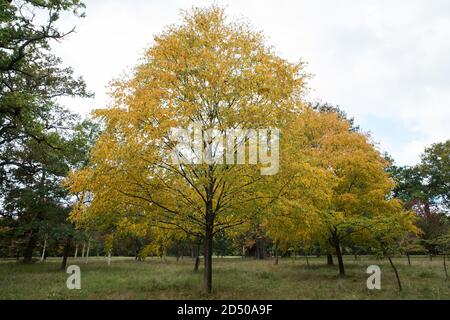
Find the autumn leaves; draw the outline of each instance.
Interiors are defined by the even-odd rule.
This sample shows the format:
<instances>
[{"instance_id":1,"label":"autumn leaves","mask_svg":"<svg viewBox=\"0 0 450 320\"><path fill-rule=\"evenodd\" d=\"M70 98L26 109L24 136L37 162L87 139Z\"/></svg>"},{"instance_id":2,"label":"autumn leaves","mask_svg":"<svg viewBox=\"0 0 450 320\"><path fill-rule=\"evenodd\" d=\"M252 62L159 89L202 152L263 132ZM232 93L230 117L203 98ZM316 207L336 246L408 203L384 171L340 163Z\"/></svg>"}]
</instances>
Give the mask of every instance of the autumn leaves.
<instances>
[{"instance_id":1,"label":"autumn leaves","mask_svg":"<svg viewBox=\"0 0 450 320\"><path fill-rule=\"evenodd\" d=\"M70 217L81 226L113 231L111 237L122 232L151 235L154 242L147 247L146 252L169 237L181 238L193 236L203 240L205 291L211 293L213 238L219 232L228 232L237 237L256 224L284 249L299 243L320 242L336 252L344 275L340 244L349 237L366 244L371 234L358 227L364 222L384 216L394 216L402 212L401 206L386 197L394 185L385 171L386 163L365 135L351 130L349 123L334 113L320 113L306 106L302 99L307 76L301 63L293 64L277 56L271 47L267 46L262 35L241 22L229 22L221 8L213 6L205 9L195 9L184 13L182 25L169 27L155 39L155 43L147 52L144 60L129 78L115 82L113 89L114 107L96 112L105 122L105 129L93 150L90 165L72 174L67 182L71 189L80 198ZM224 156L225 151L209 132L220 134L239 127L263 135L249 143L253 136L242 135L240 143L232 141L231 156L235 161L213 161L216 155ZM197 142L200 152L196 153L195 145L185 146L174 153L173 128L187 128L193 123L198 124L200 132ZM261 175L262 165L243 161L242 154L258 147L265 163L276 170L270 175ZM209 161L184 161L202 151L206 150ZM278 128L269 137L266 128Z\"/></svg>"}]
</instances>

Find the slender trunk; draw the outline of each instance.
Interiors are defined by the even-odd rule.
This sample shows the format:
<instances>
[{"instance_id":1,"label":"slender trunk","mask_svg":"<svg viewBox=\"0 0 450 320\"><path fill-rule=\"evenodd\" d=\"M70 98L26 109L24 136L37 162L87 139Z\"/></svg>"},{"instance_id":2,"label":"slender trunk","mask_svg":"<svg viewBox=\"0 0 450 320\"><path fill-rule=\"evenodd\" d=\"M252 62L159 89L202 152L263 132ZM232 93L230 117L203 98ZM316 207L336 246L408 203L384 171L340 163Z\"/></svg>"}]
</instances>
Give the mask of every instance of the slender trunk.
<instances>
[{"instance_id":1,"label":"slender trunk","mask_svg":"<svg viewBox=\"0 0 450 320\"><path fill-rule=\"evenodd\" d=\"M67 265L67 261L70 249L71 243L71 237L68 237L65 244L63 252L63 258L61 266L62 271L63 270L65 270Z\"/></svg>"},{"instance_id":2,"label":"slender trunk","mask_svg":"<svg viewBox=\"0 0 450 320\"><path fill-rule=\"evenodd\" d=\"M411 262L409 253L406 253L408 261L408 265L411 266Z\"/></svg>"},{"instance_id":3,"label":"slender trunk","mask_svg":"<svg viewBox=\"0 0 450 320\"><path fill-rule=\"evenodd\" d=\"M393 268L397 281L399 289L399 291L402 291L402 287L401 283L397 269L394 264L390 256L388 254L387 257L392 268Z\"/></svg>"},{"instance_id":4,"label":"slender trunk","mask_svg":"<svg viewBox=\"0 0 450 320\"><path fill-rule=\"evenodd\" d=\"M334 243L335 249L338 262L339 270L339 275L342 277L346 276L345 275L345 270L342 253L341 251L339 239L335 236L334 237L333 241Z\"/></svg>"},{"instance_id":5,"label":"slender trunk","mask_svg":"<svg viewBox=\"0 0 450 320\"><path fill-rule=\"evenodd\" d=\"M444 254L443 257L443 262L444 268L446 279L447 281L449 278L447 269L446 260L446 254Z\"/></svg>"},{"instance_id":6,"label":"slender trunk","mask_svg":"<svg viewBox=\"0 0 450 320\"><path fill-rule=\"evenodd\" d=\"M43 262L45 260L46 256L46 250L47 242L47 238L45 238L44 241L42 253L40 261Z\"/></svg>"},{"instance_id":7,"label":"slender trunk","mask_svg":"<svg viewBox=\"0 0 450 320\"><path fill-rule=\"evenodd\" d=\"M327 265L329 266L333 266L334 264L333 260L333 256L329 253L327 253Z\"/></svg>"},{"instance_id":8,"label":"slender trunk","mask_svg":"<svg viewBox=\"0 0 450 320\"><path fill-rule=\"evenodd\" d=\"M75 248L74 258L76 259L78 254L78 243Z\"/></svg>"},{"instance_id":9,"label":"slender trunk","mask_svg":"<svg viewBox=\"0 0 450 320\"><path fill-rule=\"evenodd\" d=\"M209 294L212 292L212 258L213 236L213 228L212 221L207 221L204 243L204 280L205 292Z\"/></svg>"},{"instance_id":10,"label":"slender trunk","mask_svg":"<svg viewBox=\"0 0 450 320\"><path fill-rule=\"evenodd\" d=\"M433 257L431 253L429 256L429 260L432 261Z\"/></svg>"},{"instance_id":11,"label":"slender trunk","mask_svg":"<svg viewBox=\"0 0 450 320\"><path fill-rule=\"evenodd\" d=\"M245 255L246 249L245 251L245 246L242 246L242 259L246 258L245 257Z\"/></svg>"},{"instance_id":12,"label":"slender trunk","mask_svg":"<svg viewBox=\"0 0 450 320\"><path fill-rule=\"evenodd\" d=\"M201 244L199 240L197 243L197 245L195 253L195 258L194 271L197 272L199 268L200 260L200 248Z\"/></svg>"},{"instance_id":13,"label":"slender trunk","mask_svg":"<svg viewBox=\"0 0 450 320\"><path fill-rule=\"evenodd\" d=\"M354 260L357 261L358 260L358 256L355 252L354 256Z\"/></svg>"},{"instance_id":14,"label":"slender trunk","mask_svg":"<svg viewBox=\"0 0 450 320\"><path fill-rule=\"evenodd\" d=\"M25 249L24 256L24 263L32 263L34 249L35 249L37 241L37 237L35 232L33 231L35 230L31 230L29 235L29 239L27 245Z\"/></svg>"},{"instance_id":15,"label":"slender trunk","mask_svg":"<svg viewBox=\"0 0 450 320\"><path fill-rule=\"evenodd\" d=\"M275 246L275 265L278 265L279 261L279 256L278 241Z\"/></svg>"},{"instance_id":16,"label":"slender trunk","mask_svg":"<svg viewBox=\"0 0 450 320\"><path fill-rule=\"evenodd\" d=\"M309 259L308 254L305 255L306 259L307 267L310 268Z\"/></svg>"},{"instance_id":17,"label":"slender trunk","mask_svg":"<svg viewBox=\"0 0 450 320\"><path fill-rule=\"evenodd\" d=\"M110 266L111 264L111 251L108 252L107 261L107 265Z\"/></svg>"},{"instance_id":18,"label":"slender trunk","mask_svg":"<svg viewBox=\"0 0 450 320\"><path fill-rule=\"evenodd\" d=\"M85 263L87 264L89 259L90 247L90 240L88 240L86 254L85 259Z\"/></svg>"},{"instance_id":19,"label":"slender trunk","mask_svg":"<svg viewBox=\"0 0 450 320\"><path fill-rule=\"evenodd\" d=\"M83 241L82 248L82 253L81 258L84 258L85 254L85 241Z\"/></svg>"}]
</instances>

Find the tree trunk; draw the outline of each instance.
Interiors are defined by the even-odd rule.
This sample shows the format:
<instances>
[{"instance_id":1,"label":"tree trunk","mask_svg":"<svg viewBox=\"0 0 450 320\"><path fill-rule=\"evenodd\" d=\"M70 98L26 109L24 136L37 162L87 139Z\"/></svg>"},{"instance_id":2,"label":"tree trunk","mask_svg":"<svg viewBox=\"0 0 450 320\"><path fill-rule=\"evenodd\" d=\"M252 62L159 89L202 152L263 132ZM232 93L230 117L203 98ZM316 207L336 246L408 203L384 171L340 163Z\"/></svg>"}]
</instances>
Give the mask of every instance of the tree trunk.
<instances>
[{"instance_id":1,"label":"tree trunk","mask_svg":"<svg viewBox=\"0 0 450 320\"><path fill-rule=\"evenodd\" d=\"M212 258L213 236L213 228L212 221L207 221L205 230L204 249L204 280L205 292L209 294L212 292Z\"/></svg>"},{"instance_id":2,"label":"tree trunk","mask_svg":"<svg viewBox=\"0 0 450 320\"><path fill-rule=\"evenodd\" d=\"M35 249L37 241L37 237L35 232L33 231L35 230L31 230L30 233L28 242L24 252L24 263L32 263L34 249Z\"/></svg>"},{"instance_id":3,"label":"tree trunk","mask_svg":"<svg viewBox=\"0 0 450 320\"><path fill-rule=\"evenodd\" d=\"M402 291L402 287L398 272L390 256L388 255L387 257L390 263L390 264L394 271L397 281L399 289L399 291Z\"/></svg>"},{"instance_id":4,"label":"tree trunk","mask_svg":"<svg viewBox=\"0 0 450 320\"><path fill-rule=\"evenodd\" d=\"M44 241L42 253L40 261L43 262L45 260L46 256L46 250L47 242L47 238L45 238Z\"/></svg>"},{"instance_id":5,"label":"tree trunk","mask_svg":"<svg viewBox=\"0 0 450 320\"><path fill-rule=\"evenodd\" d=\"M176 261L179 262L181 256L180 251L180 247L178 243L177 242L176 251L177 251L176 256Z\"/></svg>"},{"instance_id":6,"label":"tree trunk","mask_svg":"<svg viewBox=\"0 0 450 320\"><path fill-rule=\"evenodd\" d=\"M343 258L340 246L340 243L337 237L335 235L333 240L335 248L339 269L339 275L342 277L346 276L345 275L345 269L344 265Z\"/></svg>"},{"instance_id":7,"label":"tree trunk","mask_svg":"<svg viewBox=\"0 0 450 320\"><path fill-rule=\"evenodd\" d=\"M63 270L65 270L67 265L67 261L70 249L71 243L71 237L68 237L66 241L66 243L64 247L63 254L63 258L61 266L62 271Z\"/></svg>"},{"instance_id":8,"label":"tree trunk","mask_svg":"<svg viewBox=\"0 0 450 320\"><path fill-rule=\"evenodd\" d=\"M85 254L85 241L83 241L82 248L82 253L81 258L84 258Z\"/></svg>"},{"instance_id":9,"label":"tree trunk","mask_svg":"<svg viewBox=\"0 0 450 320\"><path fill-rule=\"evenodd\" d=\"M310 268L309 259L308 254L305 255L306 259L307 267Z\"/></svg>"},{"instance_id":10,"label":"tree trunk","mask_svg":"<svg viewBox=\"0 0 450 320\"><path fill-rule=\"evenodd\" d=\"M87 264L89 259L90 247L90 242L88 239L86 254L85 259L85 263Z\"/></svg>"},{"instance_id":11,"label":"tree trunk","mask_svg":"<svg viewBox=\"0 0 450 320\"><path fill-rule=\"evenodd\" d=\"M76 259L78 254L78 243L75 248L74 258Z\"/></svg>"},{"instance_id":12,"label":"tree trunk","mask_svg":"<svg viewBox=\"0 0 450 320\"><path fill-rule=\"evenodd\" d=\"M279 256L278 241L275 246L275 265L278 265L279 261Z\"/></svg>"},{"instance_id":13,"label":"tree trunk","mask_svg":"<svg viewBox=\"0 0 450 320\"><path fill-rule=\"evenodd\" d=\"M107 265L110 266L111 262L111 251L108 252L107 261Z\"/></svg>"},{"instance_id":14,"label":"tree trunk","mask_svg":"<svg viewBox=\"0 0 450 320\"><path fill-rule=\"evenodd\" d=\"M406 253L408 261L408 265L411 266L411 262L409 253Z\"/></svg>"},{"instance_id":15,"label":"tree trunk","mask_svg":"<svg viewBox=\"0 0 450 320\"><path fill-rule=\"evenodd\" d=\"M200 239L197 243L196 250L194 250L195 258L194 271L197 272L199 268L200 260L200 245L201 247Z\"/></svg>"},{"instance_id":16,"label":"tree trunk","mask_svg":"<svg viewBox=\"0 0 450 320\"><path fill-rule=\"evenodd\" d=\"M444 254L443 257L443 262L444 268L446 279L447 281L449 278L447 269L446 260L446 254Z\"/></svg>"},{"instance_id":17,"label":"tree trunk","mask_svg":"<svg viewBox=\"0 0 450 320\"><path fill-rule=\"evenodd\" d=\"M327 265L329 266L333 266L334 264L333 260L333 256L329 253L327 253Z\"/></svg>"}]
</instances>

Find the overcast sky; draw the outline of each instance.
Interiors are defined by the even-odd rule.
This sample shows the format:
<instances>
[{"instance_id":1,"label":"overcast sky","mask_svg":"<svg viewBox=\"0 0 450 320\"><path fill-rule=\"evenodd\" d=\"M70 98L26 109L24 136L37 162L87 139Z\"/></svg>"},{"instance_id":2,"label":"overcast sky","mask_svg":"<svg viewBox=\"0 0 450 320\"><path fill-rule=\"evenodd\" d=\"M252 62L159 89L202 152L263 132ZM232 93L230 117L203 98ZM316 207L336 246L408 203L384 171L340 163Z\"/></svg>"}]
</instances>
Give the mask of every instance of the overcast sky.
<instances>
[{"instance_id":1,"label":"overcast sky","mask_svg":"<svg viewBox=\"0 0 450 320\"><path fill-rule=\"evenodd\" d=\"M227 7L227 14L232 18L246 18L258 30L262 30L281 56L291 61L303 60L308 62L308 71L315 76L309 83L311 90L308 98L340 105L366 131L370 132L382 151L388 151L395 159L398 164L415 164L426 145L450 139L450 1L446 0L342 0L268 1L254 0L214 1L214 3ZM77 33L55 47L57 54L80 75L84 77L89 87L96 95L96 99L84 100L66 100L62 101L76 112L85 113L97 108L106 107L108 82L133 66L151 44L154 36L169 24L178 23L180 9L188 9L193 6L206 6L213 1L163 0L84 0L87 6L85 19L64 19L63 26L77 25Z\"/></svg>"}]
</instances>

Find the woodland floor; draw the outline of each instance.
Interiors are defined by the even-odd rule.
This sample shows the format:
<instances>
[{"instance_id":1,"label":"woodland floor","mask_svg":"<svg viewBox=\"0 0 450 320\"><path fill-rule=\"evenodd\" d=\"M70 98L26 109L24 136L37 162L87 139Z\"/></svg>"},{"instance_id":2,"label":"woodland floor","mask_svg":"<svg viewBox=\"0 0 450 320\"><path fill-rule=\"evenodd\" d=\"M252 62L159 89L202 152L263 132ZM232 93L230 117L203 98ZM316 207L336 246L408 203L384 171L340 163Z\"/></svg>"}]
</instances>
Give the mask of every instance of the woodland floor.
<instances>
[{"instance_id":1,"label":"woodland floor","mask_svg":"<svg viewBox=\"0 0 450 320\"><path fill-rule=\"evenodd\" d=\"M274 260L261 260L234 258L215 258L213 262L213 292L209 297L202 292L202 267L196 274L193 270L193 261L189 256L177 262L174 258L168 258L166 262L158 258L152 258L140 263L131 258L114 257L109 267L104 258L91 257L87 265L82 259L69 259L68 265L77 264L81 269L81 290L67 290L65 281L69 275L59 269L61 259L51 258L46 262L27 265L10 260L0 260L0 299L259 299L274 300L287 299L450 299L450 280L445 280L442 257L435 257L431 262L427 256L412 256L412 266L408 266L406 257L398 257L393 259L398 268L404 290L399 294L394 274L387 260L378 260L372 257L359 257L356 262L352 256L345 256L347 276L343 278L338 277L337 266L326 266L326 257L310 257L310 267L308 268L304 257L281 259L278 265L274 265ZM381 282L381 290L368 290L366 286L366 268L373 264L379 265L382 271Z\"/></svg>"}]
</instances>

